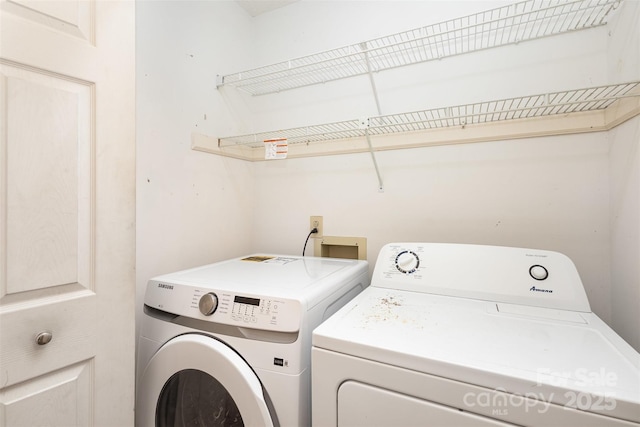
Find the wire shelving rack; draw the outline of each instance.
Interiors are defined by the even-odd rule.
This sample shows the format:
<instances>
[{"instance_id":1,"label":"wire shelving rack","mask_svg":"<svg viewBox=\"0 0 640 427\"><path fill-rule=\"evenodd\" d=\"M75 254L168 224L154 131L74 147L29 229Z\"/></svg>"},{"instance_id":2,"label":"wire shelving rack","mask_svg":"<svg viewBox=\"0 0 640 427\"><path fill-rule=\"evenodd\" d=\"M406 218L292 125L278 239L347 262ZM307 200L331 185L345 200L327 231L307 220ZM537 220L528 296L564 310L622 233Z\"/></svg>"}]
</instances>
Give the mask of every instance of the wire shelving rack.
<instances>
[{"instance_id":1,"label":"wire shelving rack","mask_svg":"<svg viewBox=\"0 0 640 427\"><path fill-rule=\"evenodd\" d=\"M241 145L251 148L264 148L264 140L286 138L290 145L312 143L397 133L421 131L450 127L460 127L502 121L573 114L592 111L605 110L618 101L627 98L640 97L640 81L570 90L444 107L404 113L376 116L365 118L243 135L219 138L217 143L221 148Z\"/></svg>"},{"instance_id":2,"label":"wire shelving rack","mask_svg":"<svg viewBox=\"0 0 640 427\"><path fill-rule=\"evenodd\" d=\"M252 95L262 95L351 77L493 48L594 27L606 24L611 12L618 7L620 0L526 0L501 7L387 36L249 70L218 77L217 87L233 86Z\"/></svg>"}]
</instances>

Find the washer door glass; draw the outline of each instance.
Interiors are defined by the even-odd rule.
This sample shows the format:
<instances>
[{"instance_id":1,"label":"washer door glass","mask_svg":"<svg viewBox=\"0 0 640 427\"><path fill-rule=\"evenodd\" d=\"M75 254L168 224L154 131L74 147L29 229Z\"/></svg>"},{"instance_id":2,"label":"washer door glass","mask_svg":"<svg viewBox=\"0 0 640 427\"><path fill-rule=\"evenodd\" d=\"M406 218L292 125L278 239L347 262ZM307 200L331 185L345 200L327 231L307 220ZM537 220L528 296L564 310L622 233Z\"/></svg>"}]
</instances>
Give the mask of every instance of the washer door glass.
<instances>
[{"instance_id":1,"label":"washer door glass","mask_svg":"<svg viewBox=\"0 0 640 427\"><path fill-rule=\"evenodd\" d=\"M254 371L238 353L225 344L210 336L192 333L188 333L173 338L160 347L147 363L141 375L137 390L136 411L136 427L188 426L208 427L229 426L251 426L272 427L277 424L277 417L270 410L262 384Z\"/></svg>"},{"instance_id":2,"label":"washer door glass","mask_svg":"<svg viewBox=\"0 0 640 427\"><path fill-rule=\"evenodd\" d=\"M156 409L156 427L210 426L221 426L240 427L244 426L241 415L234 400L222 384L210 375L202 371L194 369L186 369L175 374L166 382L159 397Z\"/></svg>"}]
</instances>

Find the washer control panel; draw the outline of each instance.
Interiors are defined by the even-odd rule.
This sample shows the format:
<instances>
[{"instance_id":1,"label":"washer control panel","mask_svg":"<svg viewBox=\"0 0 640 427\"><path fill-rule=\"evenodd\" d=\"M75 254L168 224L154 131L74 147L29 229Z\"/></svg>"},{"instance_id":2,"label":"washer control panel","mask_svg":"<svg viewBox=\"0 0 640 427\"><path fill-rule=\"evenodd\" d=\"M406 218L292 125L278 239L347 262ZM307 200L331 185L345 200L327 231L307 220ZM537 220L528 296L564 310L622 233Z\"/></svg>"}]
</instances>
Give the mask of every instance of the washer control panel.
<instances>
[{"instance_id":1,"label":"washer control panel","mask_svg":"<svg viewBox=\"0 0 640 427\"><path fill-rule=\"evenodd\" d=\"M384 246L380 251L374 271L371 286L450 296L463 297L492 301L588 312L590 308L581 280L572 261L562 253L533 249L477 245L434 243L392 243Z\"/></svg>"},{"instance_id":2,"label":"washer control panel","mask_svg":"<svg viewBox=\"0 0 640 427\"><path fill-rule=\"evenodd\" d=\"M234 295L228 302L226 309L228 314L232 320L240 323L251 324L255 324L263 320L267 320L270 322L276 322L281 313L287 311L284 309L286 302L280 299L258 298L248 297L244 296Z\"/></svg>"},{"instance_id":3,"label":"washer control panel","mask_svg":"<svg viewBox=\"0 0 640 427\"><path fill-rule=\"evenodd\" d=\"M169 313L207 321L256 329L285 332L295 332L299 330L301 321L301 304L298 300L246 294L238 294L222 290L214 290L210 288L163 282L152 280L148 282L145 298L145 305Z\"/></svg>"}]
</instances>

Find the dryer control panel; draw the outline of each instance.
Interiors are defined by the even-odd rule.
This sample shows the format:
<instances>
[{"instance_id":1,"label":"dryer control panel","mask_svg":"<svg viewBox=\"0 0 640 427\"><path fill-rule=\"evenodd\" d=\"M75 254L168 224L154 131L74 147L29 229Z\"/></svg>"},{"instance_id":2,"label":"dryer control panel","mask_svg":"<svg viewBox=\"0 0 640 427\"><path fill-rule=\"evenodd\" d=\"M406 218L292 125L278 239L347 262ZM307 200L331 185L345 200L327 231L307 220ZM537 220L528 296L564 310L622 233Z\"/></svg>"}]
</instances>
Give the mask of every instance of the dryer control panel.
<instances>
[{"instance_id":1,"label":"dryer control panel","mask_svg":"<svg viewBox=\"0 0 640 427\"><path fill-rule=\"evenodd\" d=\"M301 321L301 304L298 300L246 294L237 294L227 291L189 285L150 280L148 284L145 296L145 305L172 314L223 324L263 330L286 332L295 332L299 330Z\"/></svg>"},{"instance_id":2,"label":"dryer control panel","mask_svg":"<svg viewBox=\"0 0 640 427\"><path fill-rule=\"evenodd\" d=\"M475 299L573 311L590 312L590 306L581 280L573 262L562 253L533 249L461 244L431 243L392 243L384 246L380 251L370 286Z\"/></svg>"}]
</instances>

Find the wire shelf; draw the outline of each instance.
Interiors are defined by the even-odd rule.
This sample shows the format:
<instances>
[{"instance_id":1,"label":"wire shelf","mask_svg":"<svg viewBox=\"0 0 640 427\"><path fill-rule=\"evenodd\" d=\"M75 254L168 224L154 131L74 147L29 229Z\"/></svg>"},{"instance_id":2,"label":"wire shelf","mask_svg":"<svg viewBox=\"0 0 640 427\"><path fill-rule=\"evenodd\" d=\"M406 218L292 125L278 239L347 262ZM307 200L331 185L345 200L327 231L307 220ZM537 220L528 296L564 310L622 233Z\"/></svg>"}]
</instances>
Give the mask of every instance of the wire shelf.
<instances>
[{"instance_id":1,"label":"wire shelf","mask_svg":"<svg viewBox=\"0 0 640 427\"><path fill-rule=\"evenodd\" d=\"M289 145L314 143L318 142L388 134L421 131L449 127L457 127L502 121L569 114L607 109L618 100L631 97L640 97L640 81L586 88L484 102L437 108L412 112L370 117L365 119L359 119L237 136L218 138L218 146L222 148L234 146L247 146L251 148L263 148L265 140L280 138L286 138Z\"/></svg>"},{"instance_id":2,"label":"wire shelf","mask_svg":"<svg viewBox=\"0 0 640 427\"><path fill-rule=\"evenodd\" d=\"M230 85L254 95L263 95L399 67L492 48L594 27L606 24L610 12L617 8L621 0L528 0L396 34L367 41L242 72L219 77L218 86Z\"/></svg>"}]
</instances>

